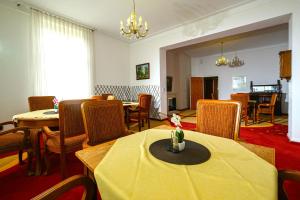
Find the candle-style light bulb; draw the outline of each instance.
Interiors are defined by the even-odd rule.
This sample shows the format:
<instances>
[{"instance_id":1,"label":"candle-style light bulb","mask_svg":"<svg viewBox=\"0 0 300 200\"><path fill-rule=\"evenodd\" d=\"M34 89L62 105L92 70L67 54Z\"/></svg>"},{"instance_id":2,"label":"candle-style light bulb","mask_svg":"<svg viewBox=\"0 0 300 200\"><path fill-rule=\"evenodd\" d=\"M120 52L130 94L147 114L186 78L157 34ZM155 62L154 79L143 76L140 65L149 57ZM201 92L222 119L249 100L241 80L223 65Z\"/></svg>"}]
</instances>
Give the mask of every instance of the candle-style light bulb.
<instances>
[{"instance_id":1,"label":"candle-style light bulb","mask_svg":"<svg viewBox=\"0 0 300 200\"><path fill-rule=\"evenodd\" d=\"M127 26L131 25L130 24L130 17L128 17L127 20Z\"/></svg>"},{"instance_id":2,"label":"candle-style light bulb","mask_svg":"<svg viewBox=\"0 0 300 200\"><path fill-rule=\"evenodd\" d=\"M124 25L122 19L120 22L120 29L124 29Z\"/></svg>"},{"instance_id":3,"label":"candle-style light bulb","mask_svg":"<svg viewBox=\"0 0 300 200\"><path fill-rule=\"evenodd\" d=\"M148 24L146 20L144 26L145 24L145 30L148 30Z\"/></svg>"},{"instance_id":4,"label":"candle-style light bulb","mask_svg":"<svg viewBox=\"0 0 300 200\"><path fill-rule=\"evenodd\" d=\"M139 20L139 26L143 25L142 24L142 17L140 15Z\"/></svg>"}]
</instances>

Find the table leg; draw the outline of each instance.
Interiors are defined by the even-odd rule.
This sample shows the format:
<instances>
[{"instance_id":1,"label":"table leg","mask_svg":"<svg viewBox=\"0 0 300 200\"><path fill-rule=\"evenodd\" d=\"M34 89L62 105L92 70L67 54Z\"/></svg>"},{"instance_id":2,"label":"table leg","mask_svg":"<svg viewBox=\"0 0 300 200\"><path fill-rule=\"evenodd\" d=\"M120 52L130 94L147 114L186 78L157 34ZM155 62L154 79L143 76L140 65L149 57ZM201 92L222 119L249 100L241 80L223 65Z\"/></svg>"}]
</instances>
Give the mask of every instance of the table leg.
<instances>
[{"instance_id":1,"label":"table leg","mask_svg":"<svg viewBox=\"0 0 300 200\"><path fill-rule=\"evenodd\" d=\"M35 146L36 162L36 166L35 175L37 176L41 175L41 159L40 144L40 140L42 132L40 129L37 133L36 143Z\"/></svg>"},{"instance_id":2,"label":"table leg","mask_svg":"<svg viewBox=\"0 0 300 200\"><path fill-rule=\"evenodd\" d=\"M253 123L256 123L257 119L256 118L256 105L254 105L253 108Z\"/></svg>"}]
</instances>

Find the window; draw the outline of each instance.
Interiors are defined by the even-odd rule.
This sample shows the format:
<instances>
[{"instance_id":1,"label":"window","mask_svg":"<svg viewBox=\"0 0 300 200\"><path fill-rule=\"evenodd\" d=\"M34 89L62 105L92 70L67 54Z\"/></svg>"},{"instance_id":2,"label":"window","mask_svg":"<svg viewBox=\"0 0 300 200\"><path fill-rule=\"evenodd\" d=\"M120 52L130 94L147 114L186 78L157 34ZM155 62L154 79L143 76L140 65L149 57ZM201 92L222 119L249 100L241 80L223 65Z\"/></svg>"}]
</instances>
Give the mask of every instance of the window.
<instances>
[{"instance_id":1,"label":"window","mask_svg":"<svg viewBox=\"0 0 300 200\"><path fill-rule=\"evenodd\" d=\"M92 31L88 29L49 15L38 11L32 10L32 32L33 60L32 67L34 94L37 95L53 95L60 99L68 99L85 98L91 95L92 87L92 80L91 76L92 64Z\"/></svg>"}]
</instances>

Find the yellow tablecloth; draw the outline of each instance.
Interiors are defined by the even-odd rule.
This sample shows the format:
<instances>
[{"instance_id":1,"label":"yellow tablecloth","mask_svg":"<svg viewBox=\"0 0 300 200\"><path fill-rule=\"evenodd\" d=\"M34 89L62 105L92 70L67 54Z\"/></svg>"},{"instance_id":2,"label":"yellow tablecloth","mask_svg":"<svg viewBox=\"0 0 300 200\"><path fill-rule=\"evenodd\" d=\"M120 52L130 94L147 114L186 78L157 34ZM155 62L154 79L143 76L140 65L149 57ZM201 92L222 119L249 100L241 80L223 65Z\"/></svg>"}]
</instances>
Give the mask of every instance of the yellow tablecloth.
<instances>
[{"instance_id":1,"label":"yellow tablecloth","mask_svg":"<svg viewBox=\"0 0 300 200\"><path fill-rule=\"evenodd\" d=\"M20 119L25 120L32 120L55 119L59 119L59 114L44 114L45 112L54 111L54 109L47 109L43 110L40 110L29 112L24 113L15 115L13 117L13 121L16 121Z\"/></svg>"},{"instance_id":2,"label":"yellow tablecloth","mask_svg":"<svg viewBox=\"0 0 300 200\"><path fill-rule=\"evenodd\" d=\"M262 199L269 200L273 200L277 199L277 171L275 167L260 158L234 141L227 139L189 131L185 131L185 138L200 143L208 148L211 153L211 157L207 162L196 165L177 165L164 162L159 160L152 156L148 149L151 144L158 140L170 137L170 130L164 130L150 129L117 140L117 141L96 168L94 172L95 177L101 196L103 200L133 199L136 200L209 200L257 200Z\"/></svg>"}]
</instances>

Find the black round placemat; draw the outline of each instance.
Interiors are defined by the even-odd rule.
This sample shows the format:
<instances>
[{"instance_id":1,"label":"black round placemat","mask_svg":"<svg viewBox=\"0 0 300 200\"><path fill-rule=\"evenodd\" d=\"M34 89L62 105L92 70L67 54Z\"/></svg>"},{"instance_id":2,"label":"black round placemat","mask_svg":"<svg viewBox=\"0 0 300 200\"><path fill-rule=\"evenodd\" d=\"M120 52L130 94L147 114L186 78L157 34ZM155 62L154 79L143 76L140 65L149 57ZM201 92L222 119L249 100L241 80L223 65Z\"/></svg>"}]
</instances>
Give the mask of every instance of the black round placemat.
<instances>
[{"instance_id":1,"label":"black round placemat","mask_svg":"<svg viewBox=\"0 0 300 200\"><path fill-rule=\"evenodd\" d=\"M209 150L204 146L198 143L189 140L185 140L185 148L182 152L174 153L168 150L168 148L170 144L170 139L163 139L155 142L150 145L149 150L153 156L160 160L170 163L182 165L191 165L200 164L206 161L210 158L211 154Z\"/></svg>"},{"instance_id":2,"label":"black round placemat","mask_svg":"<svg viewBox=\"0 0 300 200\"><path fill-rule=\"evenodd\" d=\"M58 112L52 111L46 111L48 112L44 112L43 114L50 115L54 114L58 114Z\"/></svg>"}]
</instances>

